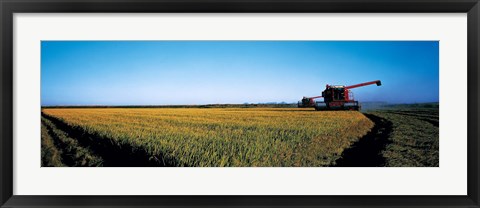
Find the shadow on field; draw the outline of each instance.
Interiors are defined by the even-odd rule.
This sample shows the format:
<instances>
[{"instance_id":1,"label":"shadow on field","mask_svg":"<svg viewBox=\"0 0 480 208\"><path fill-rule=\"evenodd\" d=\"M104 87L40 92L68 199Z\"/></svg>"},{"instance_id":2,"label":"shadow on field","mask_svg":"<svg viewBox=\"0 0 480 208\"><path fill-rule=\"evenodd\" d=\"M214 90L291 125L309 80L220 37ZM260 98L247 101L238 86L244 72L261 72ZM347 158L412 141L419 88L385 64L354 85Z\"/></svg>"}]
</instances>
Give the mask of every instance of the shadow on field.
<instances>
[{"instance_id":1,"label":"shadow on field","mask_svg":"<svg viewBox=\"0 0 480 208\"><path fill-rule=\"evenodd\" d=\"M78 141L80 145L89 149L94 153L103 159L103 166L108 167L150 167L173 166L173 165L158 158L159 156L155 157L151 157L146 151L140 148L136 148L128 144L118 144L110 138L105 138L98 135L88 133L79 128L70 126L57 118L47 115L42 112L42 117L43 117L49 120L60 130L68 134L68 136Z\"/></svg>"},{"instance_id":2,"label":"shadow on field","mask_svg":"<svg viewBox=\"0 0 480 208\"><path fill-rule=\"evenodd\" d=\"M375 125L369 133L363 137L353 144L351 148L344 150L341 157L336 162L336 167L381 167L385 166L385 158L380 154L390 142L388 139L392 130L392 123L385 119L369 114L363 114L375 123Z\"/></svg>"}]
</instances>

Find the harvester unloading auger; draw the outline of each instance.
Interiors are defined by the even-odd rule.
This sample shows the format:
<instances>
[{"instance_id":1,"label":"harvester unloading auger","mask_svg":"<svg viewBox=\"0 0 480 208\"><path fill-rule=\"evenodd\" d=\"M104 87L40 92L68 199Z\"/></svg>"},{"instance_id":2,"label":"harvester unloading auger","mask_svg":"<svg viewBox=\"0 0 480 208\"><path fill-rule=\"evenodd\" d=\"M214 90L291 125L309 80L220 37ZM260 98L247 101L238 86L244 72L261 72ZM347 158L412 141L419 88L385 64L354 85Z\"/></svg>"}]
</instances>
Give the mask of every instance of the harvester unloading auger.
<instances>
[{"instance_id":1,"label":"harvester unloading auger","mask_svg":"<svg viewBox=\"0 0 480 208\"><path fill-rule=\"evenodd\" d=\"M298 107L303 108L313 107L317 110L359 110L360 108L358 101L354 101L353 94L350 90L351 89L365 86L375 84L378 86L382 85L380 80L374 80L376 81L367 82L348 86L340 85L326 85L326 89L322 92L322 96L308 97L303 97L301 101L298 102ZM315 101L316 98L324 98L324 102Z\"/></svg>"}]
</instances>

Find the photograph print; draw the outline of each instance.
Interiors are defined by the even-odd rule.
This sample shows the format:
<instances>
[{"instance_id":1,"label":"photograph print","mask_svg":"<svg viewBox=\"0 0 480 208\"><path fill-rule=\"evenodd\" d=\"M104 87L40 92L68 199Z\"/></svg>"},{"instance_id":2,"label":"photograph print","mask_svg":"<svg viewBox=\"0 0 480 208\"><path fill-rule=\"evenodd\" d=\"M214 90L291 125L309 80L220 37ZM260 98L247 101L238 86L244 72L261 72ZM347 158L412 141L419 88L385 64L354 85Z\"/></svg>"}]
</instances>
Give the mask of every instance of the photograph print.
<instances>
[{"instance_id":1,"label":"photograph print","mask_svg":"<svg viewBox=\"0 0 480 208\"><path fill-rule=\"evenodd\" d=\"M41 167L439 167L439 41L434 41L76 41L41 41L41 139Z\"/></svg>"}]
</instances>

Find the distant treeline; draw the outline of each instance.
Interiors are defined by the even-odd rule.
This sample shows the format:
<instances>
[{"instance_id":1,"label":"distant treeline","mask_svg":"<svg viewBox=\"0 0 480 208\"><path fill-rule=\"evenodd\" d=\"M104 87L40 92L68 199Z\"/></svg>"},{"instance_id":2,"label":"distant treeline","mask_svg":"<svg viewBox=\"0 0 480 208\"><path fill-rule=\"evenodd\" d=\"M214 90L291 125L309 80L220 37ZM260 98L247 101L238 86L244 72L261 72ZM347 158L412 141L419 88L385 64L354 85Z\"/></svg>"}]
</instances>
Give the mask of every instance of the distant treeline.
<instances>
[{"instance_id":1,"label":"distant treeline","mask_svg":"<svg viewBox=\"0 0 480 208\"><path fill-rule=\"evenodd\" d=\"M195 105L114 105L88 105L80 106L82 105L74 106L42 106L42 108L296 108L298 104L294 103L268 103L250 104L246 103L244 104L217 104ZM387 108L402 108L406 107L413 108L439 108L439 102L431 103L425 103L403 104L391 104L384 102L361 102L362 110L371 110Z\"/></svg>"},{"instance_id":2,"label":"distant treeline","mask_svg":"<svg viewBox=\"0 0 480 208\"><path fill-rule=\"evenodd\" d=\"M122 105L117 106L99 105L91 106L93 105L79 106L81 105L75 106L42 106L42 108L296 108L298 104L294 103L283 103L279 104L218 104L196 105Z\"/></svg>"}]
</instances>

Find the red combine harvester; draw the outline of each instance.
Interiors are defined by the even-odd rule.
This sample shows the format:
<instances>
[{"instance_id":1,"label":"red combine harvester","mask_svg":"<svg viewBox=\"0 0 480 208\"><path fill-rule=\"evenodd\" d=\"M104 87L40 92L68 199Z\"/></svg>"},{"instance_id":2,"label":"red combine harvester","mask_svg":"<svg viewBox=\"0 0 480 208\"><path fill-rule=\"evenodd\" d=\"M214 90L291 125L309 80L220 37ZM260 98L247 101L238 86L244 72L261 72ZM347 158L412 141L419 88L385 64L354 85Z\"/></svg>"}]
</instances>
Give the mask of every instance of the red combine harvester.
<instances>
[{"instance_id":1,"label":"red combine harvester","mask_svg":"<svg viewBox=\"0 0 480 208\"><path fill-rule=\"evenodd\" d=\"M349 86L337 85L326 85L326 89L322 92L322 96L308 97L303 97L301 101L298 102L298 107L303 108L313 107L317 110L359 110L360 106L358 102L353 99L353 93L349 90L351 89L365 86L375 84L378 86L382 85L380 79L375 81L367 82L353 85ZM322 98L323 96L324 102L315 101L316 98Z\"/></svg>"}]
</instances>

